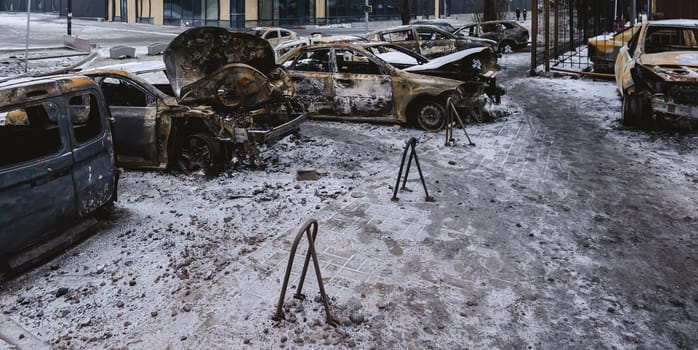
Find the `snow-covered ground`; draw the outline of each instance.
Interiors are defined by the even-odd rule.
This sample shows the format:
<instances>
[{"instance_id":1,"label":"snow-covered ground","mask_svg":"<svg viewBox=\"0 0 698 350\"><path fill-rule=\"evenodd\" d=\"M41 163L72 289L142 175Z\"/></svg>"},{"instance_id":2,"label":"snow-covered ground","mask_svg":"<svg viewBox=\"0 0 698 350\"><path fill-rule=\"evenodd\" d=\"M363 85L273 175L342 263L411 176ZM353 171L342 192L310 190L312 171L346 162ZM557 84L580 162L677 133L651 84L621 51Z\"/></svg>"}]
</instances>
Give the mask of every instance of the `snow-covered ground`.
<instances>
[{"instance_id":1,"label":"snow-covered ground","mask_svg":"<svg viewBox=\"0 0 698 350\"><path fill-rule=\"evenodd\" d=\"M506 115L490 123L467 125L476 147L467 146L462 130L456 130L456 146L444 147L444 136L393 125L306 121L299 136L289 136L263 150L265 170L231 169L215 179L185 176L176 172L125 171L119 183L119 197L112 219L99 225L98 233L46 264L0 287L0 312L36 338L58 349L123 349L342 348L692 348L697 341L695 315L698 310L697 238L698 230L698 138L690 135L649 134L619 127L620 100L612 82L584 79L527 77L529 52L502 56L499 82L509 90L499 108ZM341 324L336 328L326 325L313 272L307 277L304 302L292 298L295 287L286 292L285 321L272 321L291 242L301 225L311 218L319 220L318 252L333 315ZM418 158L434 203L427 204L413 163L408 183L413 192L399 192L400 202L390 201L405 140L416 137ZM296 181L297 170L318 169L319 180ZM298 284L300 247L292 284ZM22 339L7 339L10 343L22 345Z\"/></svg>"}]
</instances>

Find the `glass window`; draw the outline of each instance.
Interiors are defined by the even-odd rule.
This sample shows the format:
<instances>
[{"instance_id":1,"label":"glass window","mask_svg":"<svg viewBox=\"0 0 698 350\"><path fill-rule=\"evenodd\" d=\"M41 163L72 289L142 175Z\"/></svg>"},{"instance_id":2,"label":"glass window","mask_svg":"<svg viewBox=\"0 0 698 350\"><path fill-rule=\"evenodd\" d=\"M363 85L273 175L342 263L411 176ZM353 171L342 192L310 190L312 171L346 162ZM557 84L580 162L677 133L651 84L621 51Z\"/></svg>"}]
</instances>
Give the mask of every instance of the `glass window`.
<instances>
[{"instance_id":1,"label":"glass window","mask_svg":"<svg viewBox=\"0 0 698 350\"><path fill-rule=\"evenodd\" d=\"M74 132L74 137L78 143L83 143L101 134L102 128L101 116L98 103L97 97L91 94L82 94L84 95L73 96L69 101L68 112Z\"/></svg>"},{"instance_id":2,"label":"glass window","mask_svg":"<svg viewBox=\"0 0 698 350\"><path fill-rule=\"evenodd\" d=\"M378 65L373 62L366 56L358 52L346 49L337 49L335 52L338 73L372 74L381 74L380 69Z\"/></svg>"},{"instance_id":3,"label":"glass window","mask_svg":"<svg viewBox=\"0 0 698 350\"><path fill-rule=\"evenodd\" d=\"M329 49L321 49L319 50L305 51L300 54L295 59L291 69L301 71L330 72L329 61Z\"/></svg>"},{"instance_id":4,"label":"glass window","mask_svg":"<svg viewBox=\"0 0 698 350\"><path fill-rule=\"evenodd\" d=\"M57 120L59 111L55 104L49 102L45 102L18 108L11 108L0 110L0 168L36 159L40 159L58 152L62 144L60 130Z\"/></svg>"}]
</instances>

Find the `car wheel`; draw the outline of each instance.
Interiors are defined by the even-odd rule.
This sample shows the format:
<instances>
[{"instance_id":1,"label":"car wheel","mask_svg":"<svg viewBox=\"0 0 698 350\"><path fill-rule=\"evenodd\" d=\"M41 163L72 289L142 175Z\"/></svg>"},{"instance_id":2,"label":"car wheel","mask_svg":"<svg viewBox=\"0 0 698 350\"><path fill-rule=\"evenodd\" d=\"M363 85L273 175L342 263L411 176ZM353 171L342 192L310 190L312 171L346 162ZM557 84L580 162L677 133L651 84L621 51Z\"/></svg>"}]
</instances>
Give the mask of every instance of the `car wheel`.
<instances>
[{"instance_id":1,"label":"car wheel","mask_svg":"<svg viewBox=\"0 0 698 350\"><path fill-rule=\"evenodd\" d=\"M513 42L509 40L504 40L499 43L498 48L499 52L503 54L508 54L513 52L515 46Z\"/></svg>"},{"instance_id":2,"label":"car wheel","mask_svg":"<svg viewBox=\"0 0 698 350\"><path fill-rule=\"evenodd\" d=\"M649 108L647 101L639 94L631 94L625 93L622 104L622 112L621 121L623 126L633 126L645 129L650 127L651 123L650 121Z\"/></svg>"},{"instance_id":3,"label":"car wheel","mask_svg":"<svg viewBox=\"0 0 698 350\"><path fill-rule=\"evenodd\" d=\"M177 153L177 158L179 167L184 173L189 174L214 175L218 173L222 168L223 164L220 144L212 135L205 133L187 134L181 141Z\"/></svg>"},{"instance_id":4,"label":"car wheel","mask_svg":"<svg viewBox=\"0 0 698 350\"><path fill-rule=\"evenodd\" d=\"M446 111L442 105L434 101L426 101L419 104L416 110L416 118L419 125L423 130L436 132L440 130L444 127L446 120Z\"/></svg>"}]
</instances>

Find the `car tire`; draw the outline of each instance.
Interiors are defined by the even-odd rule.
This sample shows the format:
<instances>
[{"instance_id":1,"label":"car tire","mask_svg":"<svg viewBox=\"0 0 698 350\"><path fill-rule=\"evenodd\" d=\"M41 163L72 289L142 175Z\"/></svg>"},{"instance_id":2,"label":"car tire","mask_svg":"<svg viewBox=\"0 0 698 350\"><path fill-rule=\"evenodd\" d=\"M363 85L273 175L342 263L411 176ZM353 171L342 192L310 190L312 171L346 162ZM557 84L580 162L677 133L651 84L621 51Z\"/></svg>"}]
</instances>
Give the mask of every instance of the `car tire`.
<instances>
[{"instance_id":1,"label":"car tire","mask_svg":"<svg viewBox=\"0 0 698 350\"><path fill-rule=\"evenodd\" d=\"M180 170L189 175L194 174L199 174L209 176L218 174L223 169L223 156L220 143L211 134L203 133L197 133L185 135L179 144L177 152L177 162Z\"/></svg>"},{"instance_id":2,"label":"car tire","mask_svg":"<svg viewBox=\"0 0 698 350\"><path fill-rule=\"evenodd\" d=\"M623 126L630 127L638 127L643 129L647 129L651 127L650 107L648 102L639 93L631 94L625 93L623 99L621 121Z\"/></svg>"},{"instance_id":3,"label":"car tire","mask_svg":"<svg viewBox=\"0 0 698 350\"><path fill-rule=\"evenodd\" d=\"M515 43L510 40L504 40L499 43L498 47L498 51L503 54L508 54L513 52L515 48Z\"/></svg>"},{"instance_id":4,"label":"car tire","mask_svg":"<svg viewBox=\"0 0 698 350\"><path fill-rule=\"evenodd\" d=\"M426 131L438 132L445 126L446 120L446 111L443 105L435 101L426 101L419 104L416 109L416 119L419 126Z\"/></svg>"}]
</instances>

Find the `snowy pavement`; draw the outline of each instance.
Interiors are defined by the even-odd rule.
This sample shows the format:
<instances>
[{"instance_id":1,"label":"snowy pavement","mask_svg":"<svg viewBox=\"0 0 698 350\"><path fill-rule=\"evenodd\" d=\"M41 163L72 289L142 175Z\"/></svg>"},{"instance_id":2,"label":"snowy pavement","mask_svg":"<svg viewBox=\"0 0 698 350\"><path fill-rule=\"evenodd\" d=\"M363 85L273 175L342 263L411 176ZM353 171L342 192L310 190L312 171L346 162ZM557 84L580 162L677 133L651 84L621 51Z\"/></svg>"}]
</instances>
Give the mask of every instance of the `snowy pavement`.
<instances>
[{"instance_id":1,"label":"snowy pavement","mask_svg":"<svg viewBox=\"0 0 698 350\"><path fill-rule=\"evenodd\" d=\"M125 171L119 185L119 198L112 220L101 225L98 233L56 259L0 287L0 313L27 331L27 336L4 340L22 347L29 335L56 349L168 349L291 348L504 348L547 349L574 348L693 348L697 342L698 281L696 240L698 233L698 137L687 135L648 134L619 127L620 100L611 81L527 78L529 52L502 56L499 82L508 89L502 107L509 115L490 123L467 125L476 147L467 146L461 130L455 130L457 146L444 147L444 136L396 126L305 121L300 137L289 136L264 151L266 170L233 169L214 179L190 177L174 172ZM324 284L338 328L326 326L312 266L303 289L307 300L293 300L294 287L286 293L286 321L272 321L292 241L302 224L313 217L319 222L317 246ZM413 163L408 183L411 192L399 192L399 202L390 201L405 141L413 136L419 141L416 148L429 192L437 201L427 203ZM322 176L315 181L296 181L296 170L316 168ZM302 244L297 256L291 285L296 285L305 250Z\"/></svg>"}]
</instances>

